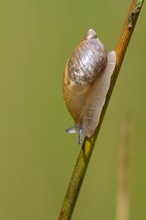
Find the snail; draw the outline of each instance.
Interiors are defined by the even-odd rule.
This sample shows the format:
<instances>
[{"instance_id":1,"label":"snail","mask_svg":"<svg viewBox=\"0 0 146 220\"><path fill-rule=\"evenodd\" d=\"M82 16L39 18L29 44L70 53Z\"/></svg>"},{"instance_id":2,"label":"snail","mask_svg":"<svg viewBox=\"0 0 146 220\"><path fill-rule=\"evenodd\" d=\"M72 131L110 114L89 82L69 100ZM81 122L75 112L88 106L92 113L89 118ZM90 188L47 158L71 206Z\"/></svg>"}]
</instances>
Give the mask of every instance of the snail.
<instances>
[{"instance_id":1,"label":"snail","mask_svg":"<svg viewBox=\"0 0 146 220\"><path fill-rule=\"evenodd\" d=\"M112 51L108 52L105 50L103 45L97 37L96 33L93 29L89 29L81 42L77 48L73 52L69 58L66 65L64 77L63 82L63 92L64 100L66 104L67 108L75 122L74 126L66 130L67 133L78 133L78 141L80 145L82 142L82 134L88 137L92 136L99 122L102 109L104 105L106 97L110 84L111 77L116 65L116 52Z\"/></svg>"}]
</instances>

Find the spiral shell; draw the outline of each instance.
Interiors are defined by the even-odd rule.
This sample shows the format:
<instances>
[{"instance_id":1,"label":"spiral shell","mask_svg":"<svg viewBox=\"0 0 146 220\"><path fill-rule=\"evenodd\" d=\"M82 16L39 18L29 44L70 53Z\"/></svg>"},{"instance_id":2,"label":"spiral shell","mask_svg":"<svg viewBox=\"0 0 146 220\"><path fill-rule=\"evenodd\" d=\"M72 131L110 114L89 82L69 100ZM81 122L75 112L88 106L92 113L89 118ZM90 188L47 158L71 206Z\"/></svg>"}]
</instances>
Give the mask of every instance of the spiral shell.
<instances>
[{"instance_id":1,"label":"spiral shell","mask_svg":"<svg viewBox=\"0 0 146 220\"><path fill-rule=\"evenodd\" d=\"M97 77L101 75L107 64L107 54L102 43L101 43L97 37L96 33L94 30L90 29L87 33L83 40L80 44L74 51L70 57L67 64L67 71L69 79L76 83L76 84L83 85L92 84Z\"/></svg>"},{"instance_id":2,"label":"spiral shell","mask_svg":"<svg viewBox=\"0 0 146 220\"><path fill-rule=\"evenodd\" d=\"M104 105L106 96L110 83L111 76L115 67L116 61L116 55L115 50L107 53L103 45L97 37L96 33L93 29L89 29L87 33L77 48L73 52L69 58L66 65L63 83L63 94L65 102L69 111L75 122L74 128L67 129L67 133L72 133L77 132L79 135L79 143L81 143L81 137L82 133L89 137L93 134L99 122L101 111Z\"/></svg>"}]
</instances>

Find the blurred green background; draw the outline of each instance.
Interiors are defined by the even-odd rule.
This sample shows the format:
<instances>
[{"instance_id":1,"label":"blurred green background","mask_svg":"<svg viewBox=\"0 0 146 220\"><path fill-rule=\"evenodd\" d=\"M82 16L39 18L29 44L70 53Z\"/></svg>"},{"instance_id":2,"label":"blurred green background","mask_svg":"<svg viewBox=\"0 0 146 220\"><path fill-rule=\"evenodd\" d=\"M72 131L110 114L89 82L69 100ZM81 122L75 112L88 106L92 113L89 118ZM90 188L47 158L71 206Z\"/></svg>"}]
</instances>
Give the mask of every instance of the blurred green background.
<instances>
[{"instance_id":1,"label":"blurred green background","mask_svg":"<svg viewBox=\"0 0 146 220\"><path fill-rule=\"evenodd\" d=\"M88 0L72 1L39 0L13 1L7 0L0 3L1 36L0 45L0 127L0 220L50 220L57 219L68 183L80 149L77 143L77 135L68 135L63 131L74 123L66 109L62 95L62 79L66 61L72 50L76 47L87 30L92 27L97 31L99 37L108 51L115 48L131 1L118 1L114 0L108 1ZM122 118L129 115L132 126L132 133L130 139L131 144L130 167L130 220L146 219L145 205L146 201L146 175L145 171L146 163L146 144L145 140L146 128L146 100L145 96L146 90L145 83L146 79L145 56L146 46L145 42L146 36L145 22L146 18L144 5L131 41L117 82L97 141L72 219L74 220L89 219L111 220L115 219L116 207L118 153L120 142L120 129Z\"/></svg>"}]
</instances>

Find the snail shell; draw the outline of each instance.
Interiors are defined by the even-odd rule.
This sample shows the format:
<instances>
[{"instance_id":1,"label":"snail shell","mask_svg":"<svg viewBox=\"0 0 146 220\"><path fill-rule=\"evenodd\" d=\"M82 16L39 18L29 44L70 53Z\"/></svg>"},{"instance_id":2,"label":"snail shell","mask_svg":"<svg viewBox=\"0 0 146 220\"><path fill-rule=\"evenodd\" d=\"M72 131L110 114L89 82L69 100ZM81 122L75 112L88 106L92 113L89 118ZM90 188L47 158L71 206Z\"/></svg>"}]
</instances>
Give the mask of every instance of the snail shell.
<instances>
[{"instance_id":1,"label":"snail shell","mask_svg":"<svg viewBox=\"0 0 146 220\"><path fill-rule=\"evenodd\" d=\"M116 52L112 51L107 53L103 45L97 37L96 33L93 29L89 29L80 44L73 52L69 58L66 65L63 83L63 94L65 102L70 113L75 122L75 126L66 130L69 133L73 133L77 132L79 135L79 143L81 143L81 136L83 132L87 137L92 136L98 124L100 119L100 115L105 102L106 97L110 84L110 80L114 69L116 64Z\"/></svg>"}]
</instances>

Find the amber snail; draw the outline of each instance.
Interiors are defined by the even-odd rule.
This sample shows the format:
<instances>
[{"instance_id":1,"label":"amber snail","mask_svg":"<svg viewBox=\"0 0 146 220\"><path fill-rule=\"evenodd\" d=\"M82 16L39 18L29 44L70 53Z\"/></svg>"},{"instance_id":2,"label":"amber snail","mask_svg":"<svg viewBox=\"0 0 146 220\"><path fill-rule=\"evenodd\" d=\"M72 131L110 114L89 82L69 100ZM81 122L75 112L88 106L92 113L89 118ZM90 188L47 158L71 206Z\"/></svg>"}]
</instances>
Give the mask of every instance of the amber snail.
<instances>
[{"instance_id":1,"label":"amber snail","mask_svg":"<svg viewBox=\"0 0 146 220\"><path fill-rule=\"evenodd\" d=\"M93 29L89 29L88 31L79 45L73 52L69 58L66 65L64 77L63 82L63 94L65 102L70 113L75 122L74 127L67 129L66 132L71 133L77 132L79 136L78 135L79 143L82 142L81 138L82 134L88 137L92 136L98 124L100 119L100 115L105 102L106 97L110 84L110 80L116 64L116 52L114 51L106 52L103 45L97 37L96 33Z\"/></svg>"}]
</instances>

